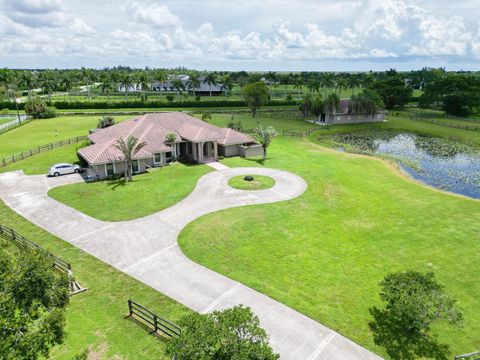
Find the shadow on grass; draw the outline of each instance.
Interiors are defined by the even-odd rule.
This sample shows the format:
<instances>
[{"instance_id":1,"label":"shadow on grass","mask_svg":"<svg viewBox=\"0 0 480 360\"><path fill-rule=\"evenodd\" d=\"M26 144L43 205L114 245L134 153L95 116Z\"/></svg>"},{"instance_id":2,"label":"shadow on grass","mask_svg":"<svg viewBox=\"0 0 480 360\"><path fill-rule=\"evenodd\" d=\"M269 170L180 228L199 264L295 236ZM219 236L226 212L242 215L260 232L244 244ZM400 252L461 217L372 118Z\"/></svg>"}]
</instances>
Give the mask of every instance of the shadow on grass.
<instances>
[{"instance_id":1,"label":"shadow on grass","mask_svg":"<svg viewBox=\"0 0 480 360\"><path fill-rule=\"evenodd\" d=\"M140 327L150 335L159 340L163 342L167 342L170 338L160 333L155 332L153 329L143 322L127 314L124 318L136 324Z\"/></svg>"},{"instance_id":2,"label":"shadow on grass","mask_svg":"<svg viewBox=\"0 0 480 360\"><path fill-rule=\"evenodd\" d=\"M267 157L265 160L262 158L244 158L245 161L254 162L262 166L265 166L265 162L271 158Z\"/></svg>"},{"instance_id":3,"label":"shadow on grass","mask_svg":"<svg viewBox=\"0 0 480 360\"><path fill-rule=\"evenodd\" d=\"M115 190L120 186L124 187L127 183L125 178L120 178L122 179L108 180L107 181L107 186L110 186L111 188L111 190Z\"/></svg>"},{"instance_id":4,"label":"shadow on grass","mask_svg":"<svg viewBox=\"0 0 480 360\"><path fill-rule=\"evenodd\" d=\"M374 307L369 310L374 319L369 325L373 333L375 344L384 347L389 356L394 360L412 360L420 358L425 358L441 360L449 359L449 349L447 345L441 344L433 337L425 333L417 333L413 335L399 328L394 318L386 311Z\"/></svg>"}]
</instances>

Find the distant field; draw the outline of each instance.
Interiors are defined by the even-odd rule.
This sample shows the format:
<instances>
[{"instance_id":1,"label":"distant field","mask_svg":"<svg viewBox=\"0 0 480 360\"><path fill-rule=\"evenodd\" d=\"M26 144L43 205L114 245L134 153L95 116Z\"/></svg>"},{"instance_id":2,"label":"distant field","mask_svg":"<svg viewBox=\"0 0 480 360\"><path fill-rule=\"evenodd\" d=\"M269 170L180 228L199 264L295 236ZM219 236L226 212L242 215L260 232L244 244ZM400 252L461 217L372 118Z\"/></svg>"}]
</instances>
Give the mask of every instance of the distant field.
<instances>
[{"instance_id":1,"label":"distant field","mask_svg":"<svg viewBox=\"0 0 480 360\"><path fill-rule=\"evenodd\" d=\"M248 115L242 115L234 114L234 122L240 121L244 129L249 129L256 128L259 126L265 127L272 126L279 132L286 130L292 130L303 131L308 130L314 127L314 125L303 120L299 119L280 118L260 117L253 118ZM208 122L220 127L226 127L232 115L230 114L212 114L212 120Z\"/></svg>"}]
</instances>

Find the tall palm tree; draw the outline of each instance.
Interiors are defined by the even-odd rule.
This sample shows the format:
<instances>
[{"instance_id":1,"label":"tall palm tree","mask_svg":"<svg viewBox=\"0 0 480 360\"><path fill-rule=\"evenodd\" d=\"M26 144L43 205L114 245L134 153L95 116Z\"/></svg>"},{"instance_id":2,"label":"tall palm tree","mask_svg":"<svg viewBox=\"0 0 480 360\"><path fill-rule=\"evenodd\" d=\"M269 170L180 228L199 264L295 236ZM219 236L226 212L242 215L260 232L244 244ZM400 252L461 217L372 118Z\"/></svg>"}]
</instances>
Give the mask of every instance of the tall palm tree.
<instances>
[{"instance_id":1,"label":"tall palm tree","mask_svg":"<svg viewBox=\"0 0 480 360\"><path fill-rule=\"evenodd\" d=\"M234 85L232 78L229 76L225 76L222 81L221 86L221 88L224 92L225 98L228 94L228 92L232 90Z\"/></svg>"},{"instance_id":2,"label":"tall palm tree","mask_svg":"<svg viewBox=\"0 0 480 360\"><path fill-rule=\"evenodd\" d=\"M340 104L340 99L338 95L334 92L327 95L323 103L324 111L327 116L334 113L338 108Z\"/></svg>"},{"instance_id":3,"label":"tall palm tree","mask_svg":"<svg viewBox=\"0 0 480 360\"><path fill-rule=\"evenodd\" d=\"M105 74L104 76L100 78L101 84L100 82L99 88L102 94L106 94L108 98L111 91L115 90L115 85L112 79L109 75Z\"/></svg>"},{"instance_id":4,"label":"tall palm tree","mask_svg":"<svg viewBox=\"0 0 480 360\"><path fill-rule=\"evenodd\" d=\"M125 97L125 101L129 100L128 99L127 97L128 95L128 89L132 87L133 85L133 78L131 73L127 72L124 72L120 74L119 78L119 82L120 86L124 88Z\"/></svg>"},{"instance_id":5,"label":"tall palm tree","mask_svg":"<svg viewBox=\"0 0 480 360\"><path fill-rule=\"evenodd\" d=\"M177 97L181 92L181 91L185 89L183 82L180 79L176 78L171 82L171 84L172 88L176 90L177 94Z\"/></svg>"},{"instance_id":6,"label":"tall palm tree","mask_svg":"<svg viewBox=\"0 0 480 360\"><path fill-rule=\"evenodd\" d=\"M146 100L146 92L148 88L149 90L151 83L151 79L149 73L145 71L140 71L142 72L138 73L137 78L138 84L140 85L143 97L143 101L145 102Z\"/></svg>"},{"instance_id":7,"label":"tall palm tree","mask_svg":"<svg viewBox=\"0 0 480 360\"><path fill-rule=\"evenodd\" d=\"M68 71L67 73L63 74L61 78L60 79L59 84L64 90L68 92L69 96L69 100L71 100L71 90L74 85L74 80L72 76Z\"/></svg>"},{"instance_id":8,"label":"tall palm tree","mask_svg":"<svg viewBox=\"0 0 480 360\"><path fill-rule=\"evenodd\" d=\"M23 71L21 74L20 81L21 85L25 87L27 90L28 94L28 98L31 98L31 90L32 90L34 86L35 80L34 74L30 71L26 70L28 71Z\"/></svg>"},{"instance_id":9,"label":"tall palm tree","mask_svg":"<svg viewBox=\"0 0 480 360\"><path fill-rule=\"evenodd\" d=\"M351 91L351 95L353 99L355 89L361 85L360 77L356 74L351 74L347 79L347 86Z\"/></svg>"},{"instance_id":10,"label":"tall palm tree","mask_svg":"<svg viewBox=\"0 0 480 360\"><path fill-rule=\"evenodd\" d=\"M127 164L125 172L125 176L126 182L132 181L133 165L133 159L140 150L148 144L145 142L139 142L138 138L131 136L129 136L126 141L122 138L118 138L114 146L124 154L125 160Z\"/></svg>"},{"instance_id":11,"label":"tall palm tree","mask_svg":"<svg viewBox=\"0 0 480 360\"><path fill-rule=\"evenodd\" d=\"M323 72L321 78L321 86L323 87L324 91L324 95L326 98L327 94L327 90L333 88L335 85L335 77L334 73L328 72Z\"/></svg>"},{"instance_id":12,"label":"tall palm tree","mask_svg":"<svg viewBox=\"0 0 480 360\"><path fill-rule=\"evenodd\" d=\"M321 85L319 81L316 79L312 79L308 82L307 87L309 91L314 93L315 92L319 92L320 90Z\"/></svg>"},{"instance_id":13,"label":"tall palm tree","mask_svg":"<svg viewBox=\"0 0 480 360\"><path fill-rule=\"evenodd\" d=\"M277 134L275 130L272 126L268 126L268 127L264 129L261 126L255 129L255 135L254 135L257 142L261 144L263 149L263 159L265 162L267 155L267 149L268 147L271 143L273 139Z\"/></svg>"},{"instance_id":14,"label":"tall palm tree","mask_svg":"<svg viewBox=\"0 0 480 360\"><path fill-rule=\"evenodd\" d=\"M187 89L193 92L193 96L196 97L196 89L200 87L200 79L198 74L197 73L193 73L189 76L189 80L186 83Z\"/></svg>"},{"instance_id":15,"label":"tall palm tree","mask_svg":"<svg viewBox=\"0 0 480 360\"><path fill-rule=\"evenodd\" d=\"M90 83L93 77L93 73L92 69L90 69L82 67L80 70L80 79L85 86L86 86L88 98L90 99L91 95L90 94Z\"/></svg>"},{"instance_id":16,"label":"tall palm tree","mask_svg":"<svg viewBox=\"0 0 480 360\"><path fill-rule=\"evenodd\" d=\"M39 78L39 83L41 88L44 93L46 92L48 95L49 103L51 100L51 96L53 92L57 86L57 82L56 73L50 70L45 70L40 73Z\"/></svg>"},{"instance_id":17,"label":"tall palm tree","mask_svg":"<svg viewBox=\"0 0 480 360\"><path fill-rule=\"evenodd\" d=\"M218 85L217 84L217 78L215 74L216 73L211 72L206 74L204 82L205 81L209 86L209 92L210 98L212 95L212 86Z\"/></svg>"}]
</instances>

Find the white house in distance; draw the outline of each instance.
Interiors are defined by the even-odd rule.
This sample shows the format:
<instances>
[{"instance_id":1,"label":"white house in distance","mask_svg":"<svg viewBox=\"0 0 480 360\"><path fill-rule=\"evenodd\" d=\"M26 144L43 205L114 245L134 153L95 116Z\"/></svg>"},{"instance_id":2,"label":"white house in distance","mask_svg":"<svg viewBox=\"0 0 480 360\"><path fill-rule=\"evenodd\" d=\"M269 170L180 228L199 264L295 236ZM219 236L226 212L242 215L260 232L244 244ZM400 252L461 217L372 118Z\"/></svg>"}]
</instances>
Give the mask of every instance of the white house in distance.
<instances>
[{"instance_id":1,"label":"white house in distance","mask_svg":"<svg viewBox=\"0 0 480 360\"><path fill-rule=\"evenodd\" d=\"M203 163L217 160L219 155L224 156L241 156L245 157L256 156L263 154L262 146L256 142L252 137L232 129L218 127L181 112L165 112L148 114L96 131L89 135L92 145L79 149L78 154L100 178L104 178L125 172L126 162L122 152L115 147L117 140L121 138L125 140L130 136L138 138L140 142L148 144L138 152L134 158L133 167L134 173L143 172L150 167L164 166L174 159ZM175 141L171 143L167 142L167 137L170 133L175 135Z\"/></svg>"}]
</instances>

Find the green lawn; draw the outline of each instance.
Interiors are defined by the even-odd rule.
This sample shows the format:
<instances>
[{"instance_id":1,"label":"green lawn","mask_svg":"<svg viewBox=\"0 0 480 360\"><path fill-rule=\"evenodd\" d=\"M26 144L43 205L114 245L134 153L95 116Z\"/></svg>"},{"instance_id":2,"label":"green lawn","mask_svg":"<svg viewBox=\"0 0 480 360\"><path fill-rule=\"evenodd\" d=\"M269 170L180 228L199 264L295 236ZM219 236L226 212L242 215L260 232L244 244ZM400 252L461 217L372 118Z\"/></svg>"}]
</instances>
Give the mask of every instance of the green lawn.
<instances>
[{"instance_id":1,"label":"green lawn","mask_svg":"<svg viewBox=\"0 0 480 360\"><path fill-rule=\"evenodd\" d=\"M34 120L27 124L0 135L0 158L6 157L37 146L82 135L87 135L89 129L95 128L101 116L63 116L51 119ZM132 114L125 116L114 116L117 121L133 118Z\"/></svg>"},{"instance_id":2,"label":"green lawn","mask_svg":"<svg viewBox=\"0 0 480 360\"><path fill-rule=\"evenodd\" d=\"M102 181L90 183L78 183L55 188L49 191L49 196L99 220L108 221L123 221L143 217L159 211L175 204L192 192L199 178L213 169L205 165L187 165L179 163L175 163L165 167L153 169L148 173L136 175L132 183L125 183L123 179L115 181Z\"/></svg>"},{"instance_id":3,"label":"green lawn","mask_svg":"<svg viewBox=\"0 0 480 360\"><path fill-rule=\"evenodd\" d=\"M253 174L249 175L244 175L233 177L229 180L228 185L236 189L245 190L262 190L272 188L275 184L275 180L270 177ZM244 179L247 176L252 176L253 180L248 181Z\"/></svg>"},{"instance_id":4,"label":"green lawn","mask_svg":"<svg viewBox=\"0 0 480 360\"><path fill-rule=\"evenodd\" d=\"M25 174L32 175L47 174L49 168L54 164L63 162L72 163L77 163L79 160L76 154L77 149L82 144L77 143L57 148L53 150L49 150L17 162L10 164L5 167L0 167L0 173L17 170L23 170Z\"/></svg>"},{"instance_id":5,"label":"green lawn","mask_svg":"<svg viewBox=\"0 0 480 360\"><path fill-rule=\"evenodd\" d=\"M176 322L184 315L188 313L188 309L162 294L93 257L64 241L35 226L14 212L0 201L0 218L2 224L14 228L23 235L45 247L61 258L71 263L75 276L88 291L73 296L67 310L66 319L66 337L63 344L54 348L51 354L51 359L71 360L76 355L90 346L108 349L104 358L141 359L171 359L164 354L165 343L150 335L137 324L124 318L128 311L127 300L131 298L146 306L166 318Z\"/></svg>"},{"instance_id":6,"label":"green lawn","mask_svg":"<svg viewBox=\"0 0 480 360\"><path fill-rule=\"evenodd\" d=\"M381 355L386 356L385 350L374 344L368 325L370 320L369 307L380 304L378 283L388 272L407 270L434 271L449 293L458 300L465 317L464 328L449 327L442 323L434 325L434 333L451 347L451 355L469 352L478 349L480 313L480 284L478 277L480 266L477 255L480 251L478 226L480 219L480 202L440 192L414 182L399 174L394 167L374 158L345 154L321 147L305 139L278 137L272 144L265 166L290 171L303 177L308 183L308 190L299 198L286 202L230 209L207 215L193 222L182 231L179 241L182 250L192 260L256 289L332 328ZM261 166L259 161L231 158L221 161L228 166Z\"/></svg>"},{"instance_id":7,"label":"green lawn","mask_svg":"<svg viewBox=\"0 0 480 360\"><path fill-rule=\"evenodd\" d=\"M244 115L234 114L234 122L242 121L241 122L244 129L251 129L260 126L264 127L272 126L279 132L286 130L292 130L303 131L308 130L314 127L314 124L309 123L299 119L260 117L252 118L251 116L243 114ZM232 114L212 114L212 120L208 120L211 124L221 127L226 127L231 118ZM201 114L197 116L201 119Z\"/></svg>"}]
</instances>

